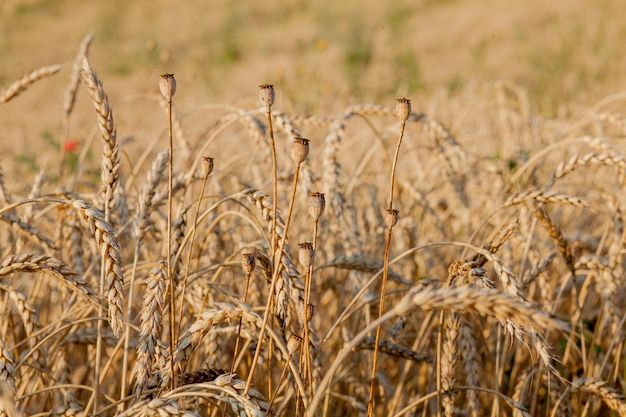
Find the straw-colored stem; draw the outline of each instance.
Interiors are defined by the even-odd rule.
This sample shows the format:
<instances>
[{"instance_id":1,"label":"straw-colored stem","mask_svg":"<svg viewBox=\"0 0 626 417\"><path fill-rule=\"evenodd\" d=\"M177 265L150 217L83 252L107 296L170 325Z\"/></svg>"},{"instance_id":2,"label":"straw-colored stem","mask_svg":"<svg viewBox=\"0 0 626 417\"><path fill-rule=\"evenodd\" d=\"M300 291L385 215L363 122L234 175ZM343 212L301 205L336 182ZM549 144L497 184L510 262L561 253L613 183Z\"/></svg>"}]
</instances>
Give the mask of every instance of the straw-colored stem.
<instances>
[{"instance_id":1,"label":"straw-colored stem","mask_svg":"<svg viewBox=\"0 0 626 417\"><path fill-rule=\"evenodd\" d=\"M376 374L379 350L379 344L381 333L381 327L379 324L376 329L373 358L370 385L370 389L368 405L368 417L373 416L374 404L374 398ZM378 317L380 318L384 313L384 302L386 291L386 284L388 276L389 258L392 228L388 228L387 231L386 243L383 263L383 275L379 303L379 308Z\"/></svg>"},{"instance_id":2,"label":"straw-colored stem","mask_svg":"<svg viewBox=\"0 0 626 417\"><path fill-rule=\"evenodd\" d=\"M439 314L439 320L438 325L439 331L437 335L436 356L436 363L435 367L436 375L436 396L437 400L436 415L437 417L441 417L442 391L441 365L441 361L443 340L444 312L443 309Z\"/></svg>"},{"instance_id":3,"label":"straw-colored stem","mask_svg":"<svg viewBox=\"0 0 626 417\"><path fill-rule=\"evenodd\" d=\"M271 410L271 407L285 379L289 364L293 355L291 352L288 357L282 372L278 383L276 389L270 399L267 408L267 410Z\"/></svg>"},{"instance_id":4,"label":"straw-colored stem","mask_svg":"<svg viewBox=\"0 0 626 417\"><path fill-rule=\"evenodd\" d=\"M122 365L122 372L120 392L120 400L126 396L127 382L128 355L130 347L130 328L132 307L132 303L134 296L134 285L139 257L140 241L137 239L135 247L129 289L128 300L127 321L129 324L126 328L124 335L124 345ZM124 410L125 402L120 405L120 411Z\"/></svg>"},{"instance_id":5,"label":"straw-colored stem","mask_svg":"<svg viewBox=\"0 0 626 417\"><path fill-rule=\"evenodd\" d=\"M167 270L169 282L170 320L169 326L170 328L170 341L169 350L170 358L173 358L174 346L176 344L175 297L175 290L173 273L173 269L171 263L171 248L172 226L173 211L172 206L173 182L173 143L172 120L172 99L168 98L167 102L168 114L169 156L168 173L168 199L167 222L167 238L166 240ZM177 379L176 370L171 360L170 362L171 380L171 389L175 389Z\"/></svg>"},{"instance_id":6,"label":"straw-colored stem","mask_svg":"<svg viewBox=\"0 0 626 417\"><path fill-rule=\"evenodd\" d=\"M272 160L273 187L272 194L273 203L272 216L271 245L271 253L276 249L276 240L277 242L276 230L277 202L278 193L277 189L278 185L277 170L277 160L271 113L271 107L266 112L271 146ZM274 267L276 270L276 262Z\"/></svg>"},{"instance_id":7,"label":"straw-colored stem","mask_svg":"<svg viewBox=\"0 0 626 417\"><path fill-rule=\"evenodd\" d=\"M311 291L315 259L314 255L305 278L305 296L303 316L304 318L304 329L303 346L301 351L305 358L306 375L308 382L308 386L312 393L312 387L313 383L312 378L312 361L310 349L310 331L308 323L309 321L309 307L311 304ZM313 248L314 254L316 249L316 245L319 219L314 220Z\"/></svg>"},{"instance_id":8,"label":"straw-colored stem","mask_svg":"<svg viewBox=\"0 0 626 417\"><path fill-rule=\"evenodd\" d=\"M177 332L178 334L180 332L180 328L183 318L183 311L185 295L188 282L193 249L199 217L199 208L205 191L208 178L211 173L210 171L206 171L196 206L194 218L194 224L192 229L191 238L186 264L181 293L181 303L179 307L179 316ZM168 264L170 263L172 258L170 256Z\"/></svg>"},{"instance_id":9,"label":"straw-colored stem","mask_svg":"<svg viewBox=\"0 0 626 417\"><path fill-rule=\"evenodd\" d=\"M396 147L392 168L391 174L390 187L390 191L388 205L388 210L393 210L393 195L394 191L395 175L396 169L399 153L401 143L403 139L405 129L406 121L401 122L401 131L398 143Z\"/></svg>"},{"instance_id":10,"label":"straw-colored stem","mask_svg":"<svg viewBox=\"0 0 626 417\"><path fill-rule=\"evenodd\" d=\"M240 337L242 325L242 319L240 316L239 320L236 340L231 368L231 373L235 372L235 367L238 353L240 344ZM251 277L251 273L246 273L246 283L244 293L243 303L247 303L248 294L249 290L249 285Z\"/></svg>"},{"instance_id":11,"label":"straw-colored stem","mask_svg":"<svg viewBox=\"0 0 626 417\"><path fill-rule=\"evenodd\" d=\"M260 331L259 339L246 384L244 395L248 393L260 355L263 339L263 335L267 326L268 321L271 309L270 308L280 269L280 258L284 250L295 200L296 191L300 168L300 164L296 164L292 192L290 200L288 212L283 233L283 238L281 239L278 251L274 255L274 267L265 311ZM273 221L275 225L276 217L276 203L275 201L273 207L274 212ZM275 228L271 233L275 236Z\"/></svg>"},{"instance_id":12,"label":"straw-colored stem","mask_svg":"<svg viewBox=\"0 0 626 417\"><path fill-rule=\"evenodd\" d=\"M387 232L383 263L383 276L380 294L378 318L384 314L384 305L386 289L386 284L388 277L388 268L392 229L394 224L387 224ZM374 408L374 392L379 349L379 344L381 332L381 327L377 325L375 340L371 376L370 385L370 389L368 405L368 417L372 417ZM401 122L401 130L399 139L396 148L392 166L390 186L390 191L388 205L388 214L391 214L393 207L394 186L395 178L395 174L400 148L404 134L406 123L406 119Z\"/></svg>"},{"instance_id":13,"label":"straw-colored stem","mask_svg":"<svg viewBox=\"0 0 626 417\"><path fill-rule=\"evenodd\" d=\"M96 413L99 408L99 400L101 365L103 350L103 324L102 320L98 320L97 323L96 357L95 359L94 376L93 409ZM101 257L100 280L100 289L99 294L102 299L106 296L104 291L106 278L106 257L104 253ZM110 221L110 209L109 204L105 204L105 220L108 224ZM102 317L104 314L104 310L102 304L98 304L98 317ZM110 201L111 188L107 188L105 202Z\"/></svg>"}]
</instances>

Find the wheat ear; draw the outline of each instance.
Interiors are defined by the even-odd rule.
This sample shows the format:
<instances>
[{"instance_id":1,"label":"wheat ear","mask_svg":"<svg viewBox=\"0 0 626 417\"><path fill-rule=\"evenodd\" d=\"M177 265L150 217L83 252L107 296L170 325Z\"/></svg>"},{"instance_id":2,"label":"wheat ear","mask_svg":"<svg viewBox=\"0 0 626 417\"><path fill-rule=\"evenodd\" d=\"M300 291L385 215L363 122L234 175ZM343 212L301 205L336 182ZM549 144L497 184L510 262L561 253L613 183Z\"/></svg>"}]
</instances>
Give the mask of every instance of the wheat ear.
<instances>
[{"instance_id":1,"label":"wheat ear","mask_svg":"<svg viewBox=\"0 0 626 417\"><path fill-rule=\"evenodd\" d=\"M80 81L80 71L83 57L87 55L90 46L93 39L93 34L88 34L83 40L80 46L77 54L73 62L70 76L70 80L66 88L64 96L63 109L64 114L63 119L62 135L63 143L60 147L61 157L60 156L59 175L60 180L62 180L64 175L64 167L66 155L66 149L65 144L69 138L70 116L73 110L75 104L78 88Z\"/></svg>"},{"instance_id":2,"label":"wheat ear","mask_svg":"<svg viewBox=\"0 0 626 417\"><path fill-rule=\"evenodd\" d=\"M96 112L101 135L103 151L101 174L104 215L104 221L111 222L111 211L114 194L119 178L120 155L115 126L108 98L101 83L86 57L84 55L81 60L80 75L91 96ZM102 356L102 322L98 321L97 325L99 335L96 347L94 386L94 412L98 412L100 369L100 360ZM103 253L101 265L100 288L104 291L105 282L112 283L109 279L107 260L107 255ZM120 335L122 330L122 322L120 317L120 322L112 323L116 335ZM115 298L120 302L117 306L121 317L121 297ZM121 284L118 292L121 294ZM101 307L98 312L101 317ZM112 312L109 307L109 316Z\"/></svg>"},{"instance_id":3,"label":"wheat ear","mask_svg":"<svg viewBox=\"0 0 626 417\"><path fill-rule=\"evenodd\" d=\"M104 220L104 213L98 209L81 200L76 200L71 202L71 206L76 209L87 223L95 238L96 244L105 260L104 265L106 297L108 304L108 315L112 329L116 336L120 336L124 326L123 319L123 279L121 255L121 251L114 230L110 224Z\"/></svg>"},{"instance_id":4,"label":"wheat ear","mask_svg":"<svg viewBox=\"0 0 626 417\"><path fill-rule=\"evenodd\" d=\"M460 313L455 312L447 315L443 325L444 333L444 340L442 345L441 358L441 405L444 411L446 417L452 417L454 412L455 397L456 397L454 390L456 382L456 367L459 355L457 347L457 343L459 334L460 320Z\"/></svg>"},{"instance_id":5,"label":"wheat ear","mask_svg":"<svg viewBox=\"0 0 626 417\"><path fill-rule=\"evenodd\" d=\"M20 230L26 234L31 236L35 239L42 243L50 249L54 250L58 250L58 248L54 241L45 235L45 234L35 227L19 218L15 212L11 211L7 211L0 214L0 220L16 226Z\"/></svg>"},{"instance_id":6,"label":"wheat ear","mask_svg":"<svg viewBox=\"0 0 626 417\"><path fill-rule=\"evenodd\" d=\"M149 225L150 215L156 189L161 181L169 158L169 148L159 153L147 175L146 182L141 192L136 215L134 221L134 226L135 246L129 288L127 314L127 320L130 324L134 297L135 281L140 248ZM130 326L127 326L125 334L121 384L121 396L123 397L126 392L126 376L129 351L130 335ZM143 363L143 376L149 373L145 371L147 367L146 363ZM137 385L145 384L143 381L139 382L139 377ZM142 385L141 390L146 387ZM140 374L136 369L136 374ZM150 367L152 363L150 360Z\"/></svg>"},{"instance_id":7,"label":"wheat ear","mask_svg":"<svg viewBox=\"0 0 626 417\"><path fill-rule=\"evenodd\" d=\"M592 394L602 399L609 408L614 411L617 412L620 417L626 416L626 402L623 395L617 390L611 387L604 381L594 378L579 378L573 382L572 387L573 390Z\"/></svg>"},{"instance_id":8,"label":"wheat ear","mask_svg":"<svg viewBox=\"0 0 626 417\"><path fill-rule=\"evenodd\" d=\"M431 355L417 352L411 349L397 344L387 340L379 340L379 351L393 357L410 360L416 362L432 361ZM373 350L375 341L375 337L368 337L364 339L356 346L355 350Z\"/></svg>"},{"instance_id":9,"label":"wheat ear","mask_svg":"<svg viewBox=\"0 0 626 417\"><path fill-rule=\"evenodd\" d=\"M165 304L165 297L167 282L167 261L160 261L157 267L152 270L145 293L143 306L140 317L141 317L140 335L137 345L137 358L135 366L135 373L136 377L135 390L137 394L147 389L153 370L156 356L156 350L162 327L162 315Z\"/></svg>"},{"instance_id":10,"label":"wheat ear","mask_svg":"<svg viewBox=\"0 0 626 417\"><path fill-rule=\"evenodd\" d=\"M103 155L101 171L101 180L103 185L104 205L104 212L107 213L107 222L110 214L114 190L118 183L119 177L120 153L114 120L108 97L105 92L103 86L96 73L84 55L81 60L80 75L91 96L96 111L98 124L101 134L103 149Z\"/></svg>"},{"instance_id":11,"label":"wheat ear","mask_svg":"<svg viewBox=\"0 0 626 417\"><path fill-rule=\"evenodd\" d=\"M406 315L415 310L430 311L438 309L463 312L474 311L478 314L495 317L501 320L509 320L513 322L526 324L531 323L535 326L542 329L556 329L565 330L569 329L567 324L548 313L540 310L528 303L517 300L507 295L492 292L482 289L467 287L425 288L421 286L416 286L391 309L381 317L371 323L348 342L343 347L327 370L306 411L306 416L313 417L335 374L344 363L351 351L379 325L397 317Z\"/></svg>"},{"instance_id":12,"label":"wheat ear","mask_svg":"<svg viewBox=\"0 0 626 417\"><path fill-rule=\"evenodd\" d=\"M88 283L70 270L67 267L63 262L53 257L47 255L25 254L15 254L7 257L0 264L0 276L6 275L18 272L43 272L57 279L59 283L67 287L95 307L100 305L97 294Z\"/></svg>"},{"instance_id":13,"label":"wheat ear","mask_svg":"<svg viewBox=\"0 0 626 417\"><path fill-rule=\"evenodd\" d=\"M63 67L60 65L52 65L48 66L42 67L25 75L11 85L0 94L0 103L8 102L25 90L31 85L44 78L56 74Z\"/></svg>"},{"instance_id":14,"label":"wheat ear","mask_svg":"<svg viewBox=\"0 0 626 417\"><path fill-rule=\"evenodd\" d=\"M15 363L14 357L12 352L5 347L0 339L0 382L6 382L10 389L12 393L15 393L16 386Z\"/></svg>"}]
</instances>

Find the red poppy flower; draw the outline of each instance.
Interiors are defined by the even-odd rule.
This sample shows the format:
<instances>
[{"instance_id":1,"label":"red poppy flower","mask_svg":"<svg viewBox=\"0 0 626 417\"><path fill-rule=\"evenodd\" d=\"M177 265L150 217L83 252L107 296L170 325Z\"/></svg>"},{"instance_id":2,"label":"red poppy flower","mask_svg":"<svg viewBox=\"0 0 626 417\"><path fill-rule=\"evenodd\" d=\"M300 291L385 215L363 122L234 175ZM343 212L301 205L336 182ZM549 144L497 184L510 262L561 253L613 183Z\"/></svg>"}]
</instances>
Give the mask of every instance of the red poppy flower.
<instances>
[{"instance_id":1,"label":"red poppy flower","mask_svg":"<svg viewBox=\"0 0 626 417\"><path fill-rule=\"evenodd\" d=\"M64 150L67 152L71 152L78 148L79 144L79 142L78 140L70 139L64 143Z\"/></svg>"}]
</instances>

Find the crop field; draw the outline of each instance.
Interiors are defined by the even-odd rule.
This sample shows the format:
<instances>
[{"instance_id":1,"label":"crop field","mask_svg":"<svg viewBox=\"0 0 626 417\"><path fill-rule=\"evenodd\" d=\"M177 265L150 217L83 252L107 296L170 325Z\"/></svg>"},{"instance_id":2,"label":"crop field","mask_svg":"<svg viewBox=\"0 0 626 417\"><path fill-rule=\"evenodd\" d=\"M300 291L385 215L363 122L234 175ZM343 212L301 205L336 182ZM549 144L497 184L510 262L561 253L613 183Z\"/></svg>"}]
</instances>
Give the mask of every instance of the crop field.
<instances>
[{"instance_id":1,"label":"crop field","mask_svg":"<svg viewBox=\"0 0 626 417\"><path fill-rule=\"evenodd\" d=\"M626 416L626 226L626 56L623 51L626 24L620 1L458 1L234 2L228 1L80 2L76 0L4 0L0 10L0 417L107 416L446 416Z\"/></svg>"}]
</instances>

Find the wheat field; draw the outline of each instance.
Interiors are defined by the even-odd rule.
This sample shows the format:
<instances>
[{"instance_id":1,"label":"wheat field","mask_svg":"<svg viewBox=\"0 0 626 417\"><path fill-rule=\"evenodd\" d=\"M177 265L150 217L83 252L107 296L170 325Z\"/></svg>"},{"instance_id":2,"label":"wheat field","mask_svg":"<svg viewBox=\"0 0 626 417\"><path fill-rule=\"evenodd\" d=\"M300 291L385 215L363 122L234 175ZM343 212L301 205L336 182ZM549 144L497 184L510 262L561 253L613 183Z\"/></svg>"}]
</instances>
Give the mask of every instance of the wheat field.
<instances>
[{"instance_id":1,"label":"wheat field","mask_svg":"<svg viewBox=\"0 0 626 417\"><path fill-rule=\"evenodd\" d=\"M33 179L4 166L0 178L0 355L0 416L147 416L419 416L625 416L624 291L626 119L620 111L625 97L616 93L575 114L551 117L538 115L526 90L513 82L499 81L472 86L454 99L433 99L429 112L403 96L372 104L355 104L335 113L300 114L281 109L281 88L262 81L239 105L207 104L188 109L176 105L191 87L170 74L155 77L151 94L137 93L124 108L146 109L152 119L119 136L117 126L133 112L118 111L90 58L92 37L87 36L70 66L44 66L1 88L0 109L21 105L16 96L44 94L34 86L54 82L64 84L58 148ZM89 110L89 119L78 121L77 102ZM151 141L136 140L157 131Z\"/></svg>"}]
</instances>

